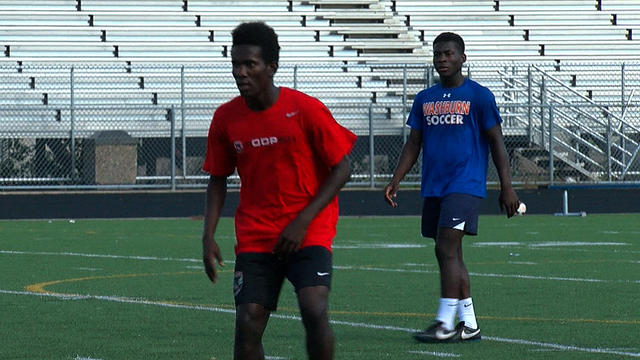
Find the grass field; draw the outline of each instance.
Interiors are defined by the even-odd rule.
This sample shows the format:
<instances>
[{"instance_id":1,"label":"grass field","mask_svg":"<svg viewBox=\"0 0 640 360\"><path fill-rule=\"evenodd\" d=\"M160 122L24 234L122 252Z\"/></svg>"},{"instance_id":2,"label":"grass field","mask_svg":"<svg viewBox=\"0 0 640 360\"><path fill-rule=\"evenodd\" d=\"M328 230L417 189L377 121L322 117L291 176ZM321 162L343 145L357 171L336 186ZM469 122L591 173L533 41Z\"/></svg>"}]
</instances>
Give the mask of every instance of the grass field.
<instances>
[{"instance_id":1,"label":"grass field","mask_svg":"<svg viewBox=\"0 0 640 360\"><path fill-rule=\"evenodd\" d=\"M465 260L471 274L472 294L484 339L479 342L459 344L423 344L414 342L409 333L426 326L433 318L439 295L439 282L432 241L418 236L418 217L379 218L341 218L335 243L331 317L336 338L336 359L623 359L640 357L640 215L590 215L586 217L523 216L508 220L503 217L485 216L480 219L480 235L464 239ZM233 220L224 218L216 234L227 261L218 284L211 286L201 268L200 253L201 220L179 219L43 221L0 221L0 359L232 359L234 310L232 294L233 244ZM291 286L286 284L281 295L279 311L274 314L265 332L264 346L269 359L305 359L303 332Z\"/></svg>"}]
</instances>

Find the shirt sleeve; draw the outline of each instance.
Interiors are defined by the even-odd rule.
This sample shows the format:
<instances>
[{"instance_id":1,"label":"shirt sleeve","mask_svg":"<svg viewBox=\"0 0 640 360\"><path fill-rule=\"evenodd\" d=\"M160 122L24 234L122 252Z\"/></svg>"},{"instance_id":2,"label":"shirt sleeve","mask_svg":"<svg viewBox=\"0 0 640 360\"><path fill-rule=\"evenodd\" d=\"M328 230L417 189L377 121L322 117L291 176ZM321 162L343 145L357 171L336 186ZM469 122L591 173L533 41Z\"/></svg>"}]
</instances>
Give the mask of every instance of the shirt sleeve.
<instances>
[{"instance_id":1,"label":"shirt sleeve","mask_svg":"<svg viewBox=\"0 0 640 360\"><path fill-rule=\"evenodd\" d=\"M214 176L227 176L234 172L236 164L236 156L233 147L228 138L224 129L222 118L222 112L219 107L214 114L209 130L207 140L207 146L204 164L202 169Z\"/></svg>"},{"instance_id":2,"label":"shirt sleeve","mask_svg":"<svg viewBox=\"0 0 640 360\"><path fill-rule=\"evenodd\" d=\"M422 130L423 124L424 113L423 112L422 103L423 103L421 94L418 94L414 99L413 105L408 117L407 123L412 129L417 130Z\"/></svg>"},{"instance_id":3,"label":"shirt sleeve","mask_svg":"<svg viewBox=\"0 0 640 360\"><path fill-rule=\"evenodd\" d=\"M480 118L479 124L482 131L487 131L497 125L503 123L496 104L495 97L491 91L485 88L484 91L480 92L482 97L480 104L483 104L479 110Z\"/></svg>"},{"instance_id":4,"label":"shirt sleeve","mask_svg":"<svg viewBox=\"0 0 640 360\"><path fill-rule=\"evenodd\" d=\"M338 123L333 117L328 108L317 99L313 99L305 105L303 116L305 125L311 145L316 152L323 160L327 166L332 167L339 163L346 155L350 153L357 138L356 135Z\"/></svg>"}]
</instances>

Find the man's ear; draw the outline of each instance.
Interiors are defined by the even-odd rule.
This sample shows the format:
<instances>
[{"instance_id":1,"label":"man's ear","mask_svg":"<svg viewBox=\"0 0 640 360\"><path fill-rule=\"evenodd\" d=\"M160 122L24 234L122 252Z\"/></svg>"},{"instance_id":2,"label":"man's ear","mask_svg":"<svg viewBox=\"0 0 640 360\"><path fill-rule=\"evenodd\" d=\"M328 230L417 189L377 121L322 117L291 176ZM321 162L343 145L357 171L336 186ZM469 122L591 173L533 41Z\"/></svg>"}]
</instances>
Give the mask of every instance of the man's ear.
<instances>
[{"instance_id":1,"label":"man's ear","mask_svg":"<svg viewBox=\"0 0 640 360\"><path fill-rule=\"evenodd\" d=\"M467 59L466 54L464 53L461 55L462 63L465 63Z\"/></svg>"},{"instance_id":2,"label":"man's ear","mask_svg":"<svg viewBox=\"0 0 640 360\"><path fill-rule=\"evenodd\" d=\"M279 66L277 61L273 61L268 65L270 70L270 74L272 78L273 77L277 71Z\"/></svg>"}]
</instances>

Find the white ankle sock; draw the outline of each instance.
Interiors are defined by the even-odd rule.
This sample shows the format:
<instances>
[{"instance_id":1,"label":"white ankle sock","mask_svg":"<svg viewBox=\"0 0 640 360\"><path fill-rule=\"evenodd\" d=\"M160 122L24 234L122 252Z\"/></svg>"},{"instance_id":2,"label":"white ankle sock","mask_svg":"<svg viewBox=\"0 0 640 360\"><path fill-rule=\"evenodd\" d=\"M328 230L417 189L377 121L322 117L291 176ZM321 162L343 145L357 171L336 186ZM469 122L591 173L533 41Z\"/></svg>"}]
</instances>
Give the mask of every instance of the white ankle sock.
<instances>
[{"instance_id":1,"label":"white ankle sock","mask_svg":"<svg viewBox=\"0 0 640 360\"><path fill-rule=\"evenodd\" d=\"M440 298L440 302L439 307L436 318L437 321L443 321L443 327L448 330L453 330L456 313L458 309L458 304L459 300L452 298Z\"/></svg>"},{"instance_id":2,"label":"white ankle sock","mask_svg":"<svg viewBox=\"0 0 640 360\"><path fill-rule=\"evenodd\" d=\"M475 329L478 327L473 305L471 297L465 299L459 300L458 307L458 313L460 321L464 321L466 326Z\"/></svg>"}]
</instances>

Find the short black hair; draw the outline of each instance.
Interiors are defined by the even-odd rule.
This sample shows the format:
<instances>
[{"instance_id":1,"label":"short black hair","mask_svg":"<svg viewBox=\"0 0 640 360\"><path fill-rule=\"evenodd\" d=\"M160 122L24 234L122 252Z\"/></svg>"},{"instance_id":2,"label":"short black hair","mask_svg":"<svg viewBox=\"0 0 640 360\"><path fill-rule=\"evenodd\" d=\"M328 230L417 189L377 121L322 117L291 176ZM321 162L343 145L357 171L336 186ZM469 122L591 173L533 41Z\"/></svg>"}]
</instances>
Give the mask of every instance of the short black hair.
<instances>
[{"instance_id":1,"label":"short black hair","mask_svg":"<svg viewBox=\"0 0 640 360\"><path fill-rule=\"evenodd\" d=\"M263 60L268 63L279 61L279 52L280 48L277 35L273 29L263 22L249 22L238 25L232 32L232 45L253 45L261 47Z\"/></svg>"},{"instance_id":2,"label":"short black hair","mask_svg":"<svg viewBox=\"0 0 640 360\"><path fill-rule=\"evenodd\" d=\"M440 42L455 42L458 47L461 53L464 54L465 50L465 46L464 41L461 36L455 33L449 32L443 32L436 37L433 42L433 46Z\"/></svg>"}]
</instances>

